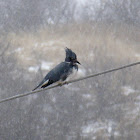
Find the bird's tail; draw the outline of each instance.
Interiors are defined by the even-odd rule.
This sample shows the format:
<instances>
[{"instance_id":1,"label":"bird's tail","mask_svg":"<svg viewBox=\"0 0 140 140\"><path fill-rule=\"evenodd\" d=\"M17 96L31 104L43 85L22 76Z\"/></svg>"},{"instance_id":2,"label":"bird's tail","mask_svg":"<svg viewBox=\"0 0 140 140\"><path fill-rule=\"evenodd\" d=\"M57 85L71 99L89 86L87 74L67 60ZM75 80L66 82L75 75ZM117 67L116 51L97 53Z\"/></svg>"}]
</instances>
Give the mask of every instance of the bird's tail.
<instances>
[{"instance_id":1,"label":"bird's tail","mask_svg":"<svg viewBox=\"0 0 140 140\"><path fill-rule=\"evenodd\" d=\"M33 91L40 87L45 81L45 79L43 79L38 86L33 89L32 91Z\"/></svg>"}]
</instances>

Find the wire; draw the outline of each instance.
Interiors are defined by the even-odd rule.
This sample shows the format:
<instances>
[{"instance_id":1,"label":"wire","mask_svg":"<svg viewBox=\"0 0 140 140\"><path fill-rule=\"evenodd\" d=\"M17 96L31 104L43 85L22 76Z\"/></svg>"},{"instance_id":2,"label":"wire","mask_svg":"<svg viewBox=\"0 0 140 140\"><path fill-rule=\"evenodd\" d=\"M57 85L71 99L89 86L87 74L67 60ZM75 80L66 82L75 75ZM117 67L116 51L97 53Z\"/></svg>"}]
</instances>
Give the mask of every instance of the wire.
<instances>
[{"instance_id":1,"label":"wire","mask_svg":"<svg viewBox=\"0 0 140 140\"><path fill-rule=\"evenodd\" d=\"M0 104L1 103L12 100L26 96L37 93L47 90L51 89L64 85L71 83L77 82L83 80L90 78L99 76L105 74L120 70L130 67L137 65L139 65L140 63L140 62L135 62L137 63L134 63L120 67L108 70L95 74L94 74L80 78L69 81L66 82L61 84L60 86L60 84L48 87L49 88L39 89L41 90L36 90L34 91L21 94L20 94L10 97L0 100Z\"/></svg>"}]
</instances>

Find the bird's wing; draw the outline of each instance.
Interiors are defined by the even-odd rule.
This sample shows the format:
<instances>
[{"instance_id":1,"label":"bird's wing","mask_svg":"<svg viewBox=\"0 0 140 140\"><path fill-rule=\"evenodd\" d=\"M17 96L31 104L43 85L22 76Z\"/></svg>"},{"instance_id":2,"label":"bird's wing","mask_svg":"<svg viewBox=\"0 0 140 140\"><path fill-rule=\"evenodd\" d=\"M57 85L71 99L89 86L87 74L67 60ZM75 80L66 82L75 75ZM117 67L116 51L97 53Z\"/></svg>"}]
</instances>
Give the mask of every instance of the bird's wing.
<instances>
[{"instance_id":1,"label":"bird's wing","mask_svg":"<svg viewBox=\"0 0 140 140\"><path fill-rule=\"evenodd\" d=\"M37 89L37 88L41 86L42 87L44 88L45 87L60 80L65 80L67 76L67 74L69 71L69 64L68 64L64 62L61 63L51 70L40 83L37 87L33 89L33 91Z\"/></svg>"}]
</instances>

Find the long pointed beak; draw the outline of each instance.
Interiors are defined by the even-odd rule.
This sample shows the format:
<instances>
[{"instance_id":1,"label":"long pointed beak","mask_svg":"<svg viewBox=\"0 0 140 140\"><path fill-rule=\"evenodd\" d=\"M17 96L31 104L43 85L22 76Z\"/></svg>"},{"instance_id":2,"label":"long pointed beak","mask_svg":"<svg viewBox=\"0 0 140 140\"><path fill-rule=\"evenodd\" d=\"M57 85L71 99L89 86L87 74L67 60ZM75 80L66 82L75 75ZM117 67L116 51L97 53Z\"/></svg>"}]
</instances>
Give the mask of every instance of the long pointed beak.
<instances>
[{"instance_id":1,"label":"long pointed beak","mask_svg":"<svg viewBox=\"0 0 140 140\"><path fill-rule=\"evenodd\" d=\"M76 60L76 64L77 63L81 65L81 63L80 62Z\"/></svg>"}]
</instances>

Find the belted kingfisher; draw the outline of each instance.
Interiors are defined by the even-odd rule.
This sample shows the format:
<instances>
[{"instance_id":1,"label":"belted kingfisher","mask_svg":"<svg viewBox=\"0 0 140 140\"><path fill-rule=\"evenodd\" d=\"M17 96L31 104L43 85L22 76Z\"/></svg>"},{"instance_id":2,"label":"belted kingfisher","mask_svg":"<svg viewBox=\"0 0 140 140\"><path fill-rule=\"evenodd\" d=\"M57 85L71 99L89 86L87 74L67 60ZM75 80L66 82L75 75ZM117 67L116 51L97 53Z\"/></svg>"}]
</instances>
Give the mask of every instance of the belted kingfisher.
<instances>
[{"instance_id":1,"label":"belted kingfisher","mask_svg":"<svg viewBox=\"0 0 140 140\"><path fill-rule=\"evenodd\" d=\"M61 83L63 82L75 72L73 71L78 71L78 67L77 63L80 64L80 62L78 62L76 54L70 49L68 48L65 49L66 55L66 57L64 62L62 62L52 69L45 77L36 88L33 89L33 91L40 87L43 88L44 88L56 82L61 82Z\"/></svg>"}]
</instances>

